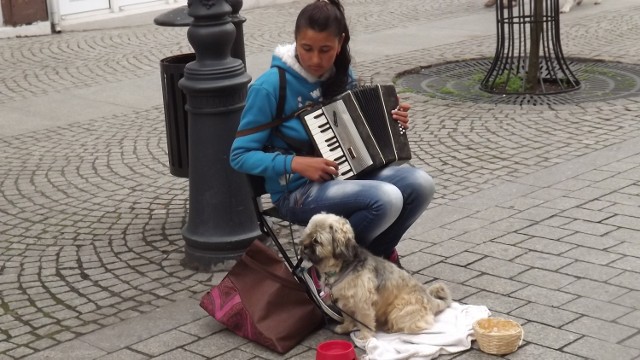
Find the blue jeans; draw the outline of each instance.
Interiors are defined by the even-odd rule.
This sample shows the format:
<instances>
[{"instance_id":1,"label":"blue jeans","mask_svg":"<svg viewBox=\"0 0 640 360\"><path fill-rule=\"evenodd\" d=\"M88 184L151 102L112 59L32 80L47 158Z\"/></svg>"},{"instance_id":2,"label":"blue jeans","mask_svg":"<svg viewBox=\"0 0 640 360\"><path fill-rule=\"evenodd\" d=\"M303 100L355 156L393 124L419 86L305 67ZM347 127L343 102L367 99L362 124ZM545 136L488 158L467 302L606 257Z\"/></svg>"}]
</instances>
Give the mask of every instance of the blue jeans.
<instances>
[{"instance_id":1,"label":"blue jeans","mask_svg":"<svg viewBox=\"0 0 640 360\"><path fill-rule=\"evenodd\" d=\"M307 223L313 215L323 212L336 214L348 219L354 230L357 242L375 255L386 257L390 255L405 233L427 207L434 195L435 187L433 180L425 171L407 165L385 167L356 180L336 180L324 182L309 182L296 190L281 197L275 204L283 216L291 222L303 225Z\"/></svg>"}]
</instances>

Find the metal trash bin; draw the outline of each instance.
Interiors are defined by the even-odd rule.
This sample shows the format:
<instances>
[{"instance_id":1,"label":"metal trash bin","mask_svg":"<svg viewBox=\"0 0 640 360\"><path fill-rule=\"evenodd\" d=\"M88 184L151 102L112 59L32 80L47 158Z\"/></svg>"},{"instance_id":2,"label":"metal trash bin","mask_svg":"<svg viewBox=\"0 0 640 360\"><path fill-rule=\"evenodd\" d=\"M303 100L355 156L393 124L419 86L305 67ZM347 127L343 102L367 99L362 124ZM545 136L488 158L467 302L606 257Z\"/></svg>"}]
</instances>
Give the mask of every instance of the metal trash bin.
<instances>
[{"instance_id":1,"label":"metal trash bin","mask_svg":"<svg viewBox=\"0 0 640 360\"><path fill-rule=\"evenodd\" d=\"M165 58L160 61L162 88L166 128L167 145L170 173L175 176L188 178L189 169L188 152L188 113L185 109L186 101L186 97L183 91L178 87L178 82L184 75L185 66L190 62L195 61L196 57L195 53L188 53Z\"/></svg>"}]
</instances>

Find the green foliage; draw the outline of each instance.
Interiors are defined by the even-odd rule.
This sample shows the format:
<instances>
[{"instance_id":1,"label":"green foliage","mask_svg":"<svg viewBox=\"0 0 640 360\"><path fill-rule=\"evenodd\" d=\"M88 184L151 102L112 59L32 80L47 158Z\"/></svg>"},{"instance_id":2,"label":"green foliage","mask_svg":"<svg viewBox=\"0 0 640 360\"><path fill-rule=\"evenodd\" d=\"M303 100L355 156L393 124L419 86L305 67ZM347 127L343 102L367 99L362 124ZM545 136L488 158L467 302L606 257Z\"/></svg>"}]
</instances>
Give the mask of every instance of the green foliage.
<instances>
[{"instance_id":1,"label":"green foliage","mask_svg":"<svg viewBox=\"0 0 640 360\"><path fill-rule=\"evenodd\" d=\"M470 80L474 82L475 83L480 83L485 78L486 74L481 72L476 72L471 76Z\"/></svg>"},{"instance_id":2,"label":"green foliage","mask_svg":"<svg viewBox=\"0 0 640 360\"><path fill-rule=\"evenodd\" d=\"M443 94L454 95L458 94L459 93L455 90L448 87L444 87L440 89L439 92Z\"/></svg>"},{"instance_id":3,"label":"green foliage","mask_svg":"<svg viewBox=\"0 0 640 360\"><path fill-rule=\"evenodd\" d=\"M521 92L523 88L523 84L524 80L520 76L512 74L506 71L496 78L494 85L496 89L503 89L509 93L516 93Z\"/></svg>"},{"instance_id":4,"label":"green foliage","mask_svg":"<svg viewBox=\"0 0 640 360\"><path fill-rule=\"evenodd\" d=\"M406 88L402 87L404 88L397 88L397 94L414 94L418 92L415 89L411 88Z\"/></svg>"}]
</instances>

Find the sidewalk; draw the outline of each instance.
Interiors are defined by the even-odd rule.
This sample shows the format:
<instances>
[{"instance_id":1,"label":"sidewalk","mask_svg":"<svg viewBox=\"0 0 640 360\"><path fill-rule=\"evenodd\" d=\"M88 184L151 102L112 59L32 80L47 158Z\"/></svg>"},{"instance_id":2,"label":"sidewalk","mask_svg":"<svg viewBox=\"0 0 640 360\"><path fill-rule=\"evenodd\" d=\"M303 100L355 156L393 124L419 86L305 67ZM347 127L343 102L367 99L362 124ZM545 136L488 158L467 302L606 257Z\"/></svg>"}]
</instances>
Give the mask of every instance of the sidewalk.
<instances>
[{"instance_id":1,"label":"sidewalk","mask_svg":"<svg viewBox=\"0 0 640 360\"><path fill-rule=\"evenodd\" d=\"M64 33L45 37L0 40L0 152L0 329L0 359L314 359L317 343L337 336L326 330L319 331L283 357L229 333L197 306L203 293L223 278L225 272L197 273L181 267L188 180L169 176L158 60L190 51L185 28L166 28L143 24L129 27ZM496 315L518 320L526 331L522 347L507 359L638 359L640 350L640 97L575 105L534 107L448 102L409 92L401 93L413 104L411 138L414 154L413 164L427 170L438 183L435 201L405 237L399 249L403 265L425 284L439 278L450 286L456 301L487 306ZM396 74L417 67L493 55L495 44L495 12L482 6L483 1L455 0L344 0L353 36L354 67L359 74L376 82L391 82ZM597 6L586 2L561 17L564 55L639 64L640 6L635 0L615 0ZM306 1L243 10L248 71L254 78L267 68L274 45L291 41L294 17ZM474 349L437 359L487 359L491 357Z\"/></svg>"}]
</instances>

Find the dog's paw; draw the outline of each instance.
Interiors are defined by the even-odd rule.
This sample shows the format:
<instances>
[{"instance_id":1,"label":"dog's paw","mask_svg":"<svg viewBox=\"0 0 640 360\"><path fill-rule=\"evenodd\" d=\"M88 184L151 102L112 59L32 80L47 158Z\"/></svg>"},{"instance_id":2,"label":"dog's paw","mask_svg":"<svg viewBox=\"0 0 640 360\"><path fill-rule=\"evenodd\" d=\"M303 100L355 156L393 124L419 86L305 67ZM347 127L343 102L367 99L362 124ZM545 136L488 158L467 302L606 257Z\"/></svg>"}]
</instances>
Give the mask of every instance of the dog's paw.
<instances>
[{"instance_id":1,"label":"dog's paw","mask_svg":"<svg viewBox=\"0 0 640 360\"><path fill-rule=\"evenodd\" d=\"M496 4L496 0L489 0L485 2L484 6L487 7L491 7L495 5Z\"/></svg>"},{"instance_id":2,"label":"dog's paw","mask_svg":"<svg viewBox=\"0 0 640 360\"><path fill-rule=\"evenodd\" d=\"M370 339L374 337L374 333L371 331L367 329L360 329L354 333L356 334L356 335L359 341L365 342L365 343Z\"/></svg>"},{"instance_id":3,"label":"dog's paw","mask_svg":"<svg viewBox=\"0 0 640 360\"><path fill-rule=\"evenodd\" d=\"M351 333L351 338L354 342L355 345L364 349L367 343L367 340L371 339L369 338L364 338L361 332L362 331L355 331Z\"/></svg>"},{"instance_id":4,"label":"dog's paw","mask_svg":"<svg viewBox=\"0 0 640 360\"><path fill-rule=\"evenodd\" d=\"M334 332L338 334L347 334L357 329L356 327L349 323L344 323L336 325L333 329L333 333Z\"/></svg>"}]
</instances>

